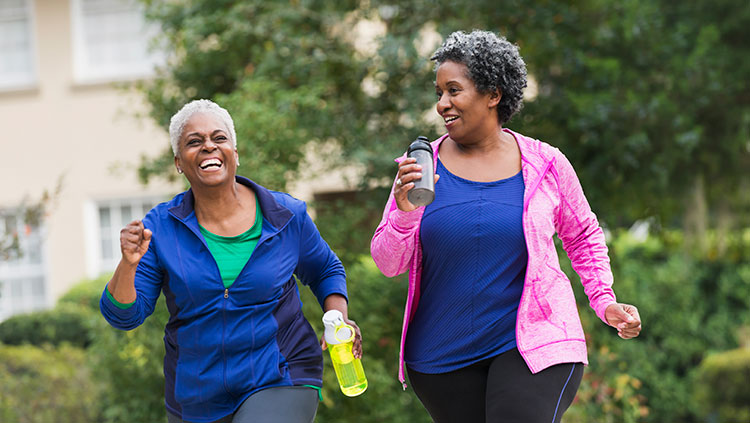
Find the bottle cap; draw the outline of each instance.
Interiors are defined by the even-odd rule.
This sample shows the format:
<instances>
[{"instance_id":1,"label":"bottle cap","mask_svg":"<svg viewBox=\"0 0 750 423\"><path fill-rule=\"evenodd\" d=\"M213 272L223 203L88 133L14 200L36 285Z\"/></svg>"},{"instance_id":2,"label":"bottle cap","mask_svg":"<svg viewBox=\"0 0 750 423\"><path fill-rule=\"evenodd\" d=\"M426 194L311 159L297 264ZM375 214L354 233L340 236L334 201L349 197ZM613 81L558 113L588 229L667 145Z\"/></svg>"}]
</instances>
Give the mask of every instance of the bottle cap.
<instances>
[{"instance_id":1,"label":"bottle cap","mask_svg":"<svg viewBox=\"0 0 750 423\"><path fill-rule=\"evenodd\" d=\"M423 136L419 136L416 140L411 143L408 149L408 154L415 150L424 150L429 151L432 155L433 151L431 145L427 137Z\"/></svg>"},{"instance_id":2,"label":"bottle cap","mask_svg":"<svg viewBox=\"0 0 750 423\"><path fill-rule=\"evenodd\" d=\"M344 337L337 334L339 327L345 326L349 327L344 322L342 313L338 310L328 310L323 316L322 319L324 326L324 338L328 344L335 345L344 342L346 342L339 339L344 339Z\"/></svg>"}]
</instances>

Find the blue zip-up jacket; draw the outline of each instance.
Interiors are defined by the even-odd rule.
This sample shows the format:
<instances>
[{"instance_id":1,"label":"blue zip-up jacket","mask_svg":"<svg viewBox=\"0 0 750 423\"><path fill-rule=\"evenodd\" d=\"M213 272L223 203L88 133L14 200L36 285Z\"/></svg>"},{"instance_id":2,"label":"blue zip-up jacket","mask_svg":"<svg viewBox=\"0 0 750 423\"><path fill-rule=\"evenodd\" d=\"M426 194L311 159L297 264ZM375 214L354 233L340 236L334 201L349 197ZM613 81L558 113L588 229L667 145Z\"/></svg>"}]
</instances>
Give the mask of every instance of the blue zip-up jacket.
<instances>
[{"instance_id":1,"label":"blue zip-up jacket","mask_svg":"<svg viewBox=\"0 0 750 423\"><path fill-rule=\"evenodd\" d=\"M248 262L230 287L225 290L217 265L202 236L194 210L194 198L191 190L178 194L171 201L157 205L143 219L144 226L153 232L148 250L138 265L135 278L136 302L128 308L119 308L103 293L100 303L101 313L112 326L125 330L136 328L152 313L160 292L164 293L170 317L165 329L165 402L168 410L186 420L198 422L214 421L233 413L245 399L255 392L270 387L300 385L322 386L322 354L317 337L301 310L301 302L294 275L311 288L322 306L325 298L332 294L346 295L345 273L341 262L322 238L307 212L305 203L284 193L270 191L239 175L236 181L253 189L260 204L263 216L261 237Z\"/></svg>"}]
</instances>

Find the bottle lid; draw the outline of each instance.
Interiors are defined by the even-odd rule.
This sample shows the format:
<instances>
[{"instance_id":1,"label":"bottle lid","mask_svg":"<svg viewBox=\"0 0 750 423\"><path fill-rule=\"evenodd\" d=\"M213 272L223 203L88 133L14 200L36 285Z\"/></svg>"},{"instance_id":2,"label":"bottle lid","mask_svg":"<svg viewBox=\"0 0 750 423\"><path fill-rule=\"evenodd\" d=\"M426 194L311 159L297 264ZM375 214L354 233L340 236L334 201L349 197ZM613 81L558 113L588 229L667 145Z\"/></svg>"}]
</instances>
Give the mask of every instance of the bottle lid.
<instances>
[{"instance_id":1,"label":"bottle lid","mask_svg":"<svg viewBox=\"0 0 750 423\"><path fill-rule=\"evenodd\" d=\"M328 344L333 345L346 342L342 333L340 336L338 333L341 327L349 327L344 322L342 313L338 310L328 310L323 316L322 320L324 324L324 338Z\"/></svg>"},{"instance_id":2,"label":"bottle lid","mask_svg":"<svg viewBox=\"0 0 750 423\"><path fill-rule=\"evenodd\" d=\"M408 149L408 154L415 150L424 150L429 151L432 155L433 151L431 145L427 137L423 136L418 136L416 140L411 143Z\"/></svg>"}]
</instances>

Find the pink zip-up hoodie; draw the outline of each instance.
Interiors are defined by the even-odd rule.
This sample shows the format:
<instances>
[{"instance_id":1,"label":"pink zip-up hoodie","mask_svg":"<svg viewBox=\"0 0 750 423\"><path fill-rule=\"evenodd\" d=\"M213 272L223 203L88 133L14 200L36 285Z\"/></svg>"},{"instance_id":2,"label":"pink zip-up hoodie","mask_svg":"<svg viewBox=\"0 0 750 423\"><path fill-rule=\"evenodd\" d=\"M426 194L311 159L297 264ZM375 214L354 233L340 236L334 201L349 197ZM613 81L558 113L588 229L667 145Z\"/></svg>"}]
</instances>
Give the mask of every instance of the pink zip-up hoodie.
<instances>
[{"instance_id":1,"label":"pink zip-up hoodie","mask_svg":"<svg viewBox=\"0 0 750 423\"><path fill-rule=\"evenodd\" d=\"M503 131L512 135L518 144L522 159L522 174L525 185L522 223L528 252L528 260L523 290L518 309L516 332L517 347L532 373L536 373L555 364L574 362L588 363L585 339L570 281L561 270L553 238L556 232L581 281L591 306L599 318L606 322L604 314L607 307L616 301L612 286L613 281L605 238L595 215L591 210L576 174L567 158L555 147L504 128ZM409 324L419 304L422 266L422 251L419 234L424 207L408 212L400 211L395 201L392 189L382 217L371 242L371 253L375 262L384 275L390 278L409 270L408 289L399 352L399 380L406 389L404 373L404 346ZM432 142L436 167L439 148L447 134Z\"/></svg>"}]
</instances>

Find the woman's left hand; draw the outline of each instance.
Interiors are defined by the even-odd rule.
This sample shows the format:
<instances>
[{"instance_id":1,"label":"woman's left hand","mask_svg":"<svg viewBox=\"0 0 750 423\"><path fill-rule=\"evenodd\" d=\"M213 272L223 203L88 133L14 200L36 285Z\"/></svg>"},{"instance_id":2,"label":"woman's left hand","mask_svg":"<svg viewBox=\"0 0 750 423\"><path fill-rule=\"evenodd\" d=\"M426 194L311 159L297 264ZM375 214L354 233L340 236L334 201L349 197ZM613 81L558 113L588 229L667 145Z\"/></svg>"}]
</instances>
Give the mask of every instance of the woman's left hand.
<instances>
[{"instance_id":1,"label":"woman's left hand","mask_svg":"<svg viewBox=\"0 0 750 423\"><path fill-rule=\"evenodd\" d=\"M354 321L349 319L345 317L344 320L345 323L350 326L354 329L355 335L353 342L352 352L355 358L361 359L363 354L362 349L362 338L360 329ZM321 349L326 350L327 348L327 344L324 336L321 336L320 341Z\"/></svg>"},{"instance_id":2,"label":"woman's left hand","mask_svg":"<svg viewBox=\"0 0 750 423\"><path fill-rule=\"evenodd\" d=\"M632 305L619 303L615 303L608 306L605 312L605 317L609 325L616 328L620 337L624 339L629 339L637 337L641 330L641 320L637 308Z\"/></svg>"}]
</instances>

